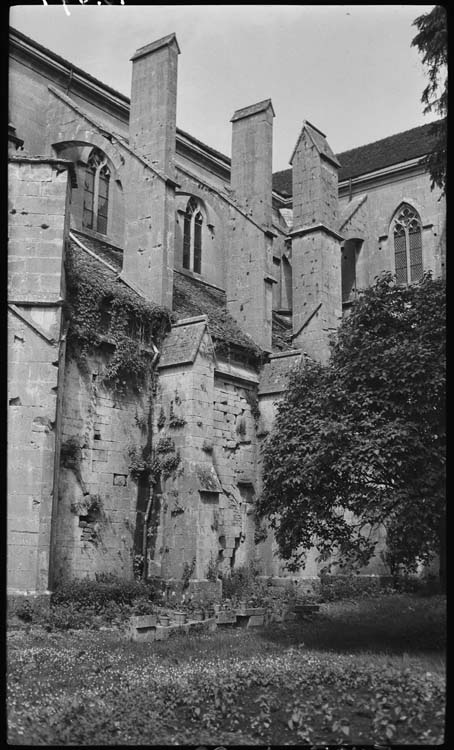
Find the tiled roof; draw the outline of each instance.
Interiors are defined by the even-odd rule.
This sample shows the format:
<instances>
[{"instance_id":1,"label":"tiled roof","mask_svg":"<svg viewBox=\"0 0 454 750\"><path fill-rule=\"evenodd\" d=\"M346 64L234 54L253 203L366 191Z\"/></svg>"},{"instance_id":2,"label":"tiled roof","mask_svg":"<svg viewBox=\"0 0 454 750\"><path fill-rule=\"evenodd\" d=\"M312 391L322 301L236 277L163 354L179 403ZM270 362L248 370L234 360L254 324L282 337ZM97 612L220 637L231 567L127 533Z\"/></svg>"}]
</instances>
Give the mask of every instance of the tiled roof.
<instances>
[{"instance_id":1,"label":"tiled roof","mask_svg":"<svg viewBox=\"0 0 454 750\"><path fill-rule=\"evenodd\" d=\"M255 357L260 357L261 353L260 349L249 336L242 331L234 319L228 312L226 308L226 296L224 291L208 285L182 272L175 271L174 278L173 310L177 313L179 319L203 314L207 314L209 330L214 338L227 344L242 348Z\"/></svg>"},{"instance_id":2,"label":"tiled roof","mask_svg":"<svg viewBox=\"0 0 454 750\"><path fill-rule=\"evenodd\" d=\"M120 274L122 268L122 260L123 254L121 250L99 239L89 236L72 228L71 231L80 241L87 248L116 268Z\"/></svg>"},{"instance_id":3,"label":"tiled roof","mask_svg":"<svg viewBox=\"0 0 454 750\"><path fill-rule=\"evenodd\" d=\"M292 342L291 338L292 332L292 323L284 317L273 311L272 320L272 347L273 351L283 351L292 348Z\"/></svg>"},{"instance_id":4,"label":"tiled roof","mask_svg":"<svg viewBox=\"0 0 454 750\"><path fill-rule=\"evenodd\" d=\"M226 308L226 295L224 291L201 281L181 271L175 271L174 275L173 310L178 320L206 314L211 335L220 342L242 349L254 358L261 358L262 352L251 337L244 333ZM108 243L79 231L72 229L72 234L89 250L97 256L108 263L120 273L122 269L122 251ZM291 324L283 317L273 312L272 329L272 347L275 352L291 348ZM89 264L93 274L100 274L115 283L117 274L81 249L75 242L71 241L72 248ZM180 335L188 337L186 332ZM132 289L131 294L137 294Z\"/></svg>"},{"instance_id":5,"label":"tiled roof","mask_svg":"<svg viewBox=\"0 0 454 750\"><path fill-rule=\"evenodd\" d=\"M339 182L381 169L395 164L423 156L430 152L434 146L435 138L432 132L432 122L354 149L349 150L336 155L341 165L339 172ZM273 189L285 196L292 196L292 169L287 169L273 174Z\"/></svg>"},{"instance_id":6,"label":"tiled roof","mask_svg":"<svg viewBox=\"0 0 454 750\"><path fill-rule=\"evenodd\" d=\"M201 315L207 315L209 330L213 338L228 345L241 349L249 356L258 359L262 357L262 350L255 343L251 337L244 333L226 308L226 296L224 291L213 286L207 284L182 272L175 271L174 276L173 303L173 311L177 319L188 318ZM122 251L108 243L75 230L71 230L73 235L91 252L114 267L119 274L122 268ZM84 263L90 265L91 273L99 275L116 283L117 274L95 258L82 250L75 242L71 241L71 245L78 256L84 259ZM132 289L131 294L137 294Z\"/></svg>"},{"instance_id":7,"label":"tiled roof","mask_svg":"<svg viewBox=\"0 0 454 750\"><path fill-rule=\"evenodd\" d=\"M152 315L152 326L148 332L158 343L170 329L172 321L172 313L164 307L156 305L153 301L146 300L126 283L119 279L118 264L114 265L115 257L109 254L110 246L106 243L100 243L104 248L99 247L97 240L85 241L87 237L83 236L83 246L90 251L85 251L71 236L68 241L65 260L68 300L73 310L71 321L70 334L80 335L84 338L86 330L86 320L79 308L79 302L84 300L87 293L87 287L93 287L99 299L119 298L124 302L131 303L135 307ZM105 331L99 330L99 336L108 336ZM77 239L82 238L78 234ZM107 266L103 261L107 261Z\"/></svg>"}]
</instances>

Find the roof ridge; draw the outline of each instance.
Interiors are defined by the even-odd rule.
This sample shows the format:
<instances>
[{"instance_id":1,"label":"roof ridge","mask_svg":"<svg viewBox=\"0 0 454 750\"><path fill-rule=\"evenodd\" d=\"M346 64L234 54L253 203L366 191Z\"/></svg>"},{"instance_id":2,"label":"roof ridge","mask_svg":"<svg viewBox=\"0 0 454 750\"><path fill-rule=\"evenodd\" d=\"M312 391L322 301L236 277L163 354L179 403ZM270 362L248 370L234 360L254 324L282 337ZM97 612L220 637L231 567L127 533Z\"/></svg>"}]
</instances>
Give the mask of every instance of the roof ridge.
<instances>
[{"instance_id":1,"label":"roof ridge","mask_svg":"<svg viewBox=\"0 0 454 750\"><path fill-rule=\"evenodd\" d=\"M375 145L394 138L400 137L409 133L428 128L441 120L437 120L429 123L425 123L421 125L396 133L390 135L362 145L354 147L338 153L336 156L339 157L344 154L352 153L350 152L357 151L363 148L368 148Z\"/></svg>"}]
</instances>

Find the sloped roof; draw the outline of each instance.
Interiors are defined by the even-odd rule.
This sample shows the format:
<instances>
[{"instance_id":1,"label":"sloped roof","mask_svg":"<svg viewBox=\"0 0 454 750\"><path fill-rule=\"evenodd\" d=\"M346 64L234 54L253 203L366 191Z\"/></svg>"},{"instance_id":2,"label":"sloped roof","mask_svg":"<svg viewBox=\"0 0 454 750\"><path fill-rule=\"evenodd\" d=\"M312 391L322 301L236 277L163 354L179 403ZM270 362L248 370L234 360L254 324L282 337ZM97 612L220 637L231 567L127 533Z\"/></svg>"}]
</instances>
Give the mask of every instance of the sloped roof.
<instances>
[{"instance_id":1,"label":"sloped roof","mask_svg":"<svg viewBox=\"0 0 454 750\"><path fill-rule=\"evenodd\" d=\"M84 337L87 323L85 313L80 311L78 302L85 299L87 287L93 287L97 297L106 299L114 297L132 305L143 312L152 313L152 322L147 335L151 335L154 340L159 342L170 329L173 318L171 311L164 307L157 305L152 301L145 299L119 277L119 270L118 259L108 251L110 247L107 243L100 243L103 247L97 246L97 239L86 242L86 237L72 232L75 238L81 240L88 253L70 236L68 241L65 261L68 299L73 309L70 332ZM106 339L103 331L99 329L98 334Z\"/></svg>"},{"instance_id":2,"label":"sloped roof","mask_svg":"<svg viewBox=\"0 0 454 750\"><path fill-rule=\"evenodd\" d=\"M207 314L209 330L212 336L228 345L236 346L244 349L253 356L260 357L262 353L259 347L254 343L253 339L243 332L226 308L226 295L224 291L204 283L197 279L176 270L174 274L173 309L179 317L183 318L203 314Z\"/></svg>"},{"instance_id":3,"label":"sloped roof","mask_svg":"<svg viewBox=\"0 0 454 750\"><path fill-rule=\"evenodd\" d=\"M270 98L259 102L242 108L235 111L231 119L231 122L235 122L236 120L251 116L267 110L270 106L274 117L275 115L271 100Z\"/></svg>"},{"instance_id":4,"label":"sloped roof","mask_svg":"<svg viewBox=\"0 0 454 750\"><path fill-rule=\"evenodd\" d=\"M116 268L120 274L122 268L122 264L123 252L114 246L99 239L91 237L77 230L71 229L71 233L77 237L84 246Z\"/></svg>"},{"instance_id":5,"label":"sloped roof","mask_svg":"<svg viewBox=\"0 0 454 750\"><path fill-rule=\"evenodd\" d=\"M162 344L159 365L160 369L171 366L180 365L193 362L197 353L206 325L206 321L200 320L197 322L191 322L186 325L174 325Z\"/></svg>"},{"instance_id":6,"label":"sloped roof","mask_svg":"<svg viewBox=\"0 0 454 750\"><path fill-rule=\"evenodd\" d=\"M272 318L272 347L273 351L284 351L293 348L291 336L292 334L292 323L284 317L273 311Z\"/></svg>"},{"instance_id":7,"label":"sloped roof","mask_svg":"<svg viewBox=\"0 0 454 750\"><path fill-rule=\"evenodd\" d=\"M340 166L338 161L326 139L326 135L312 124L306 120L304 120L302 129L289 162L292 164L296 152L298 148L299 143L303 136L304 132L308 134L319 154L337 167Z\"/></svg>"},{"instance_id":8,"label":"sloped roof","mask_svg":"<svg viewBox=\"0 0 454 750\"><path fill-rule=\"evenodd\" d=\"M432 128L432 122L380 140L372 143L337 154L336 156L341 165L339 173L339 182L381 169L398 163L424 156L432 150L435 144L435 139ZM292 196L292 170L288 169L273 173L273 189L285 196Z\"/></svg>"},{"instance_id":9,"label":"sloped roof","mask_svg":"<svg viewBox=\"0 0 454 750\"><path fill-rule=\"evenodd\" d=\"M173 305L173 313L177 319L189 318L206 314L210 333L214 338L228 345L244 350L246 354L258 359L262 357L262 350L255 343L251 337L244 333L226 308L226 296L224 291L176 270L174 274ZM74 241L70 241L71 246L76 254L90 267L90 273L96 274L115 284L122 269L122 251L106 242L72 229L72 233L85 247L99 258L110 264L115 270L110 269L99 260L83 251ZM131 294L136 295L135 291L131 288ZM187 339L187 333L183 334Z\"/></svg>"}]
</instances>

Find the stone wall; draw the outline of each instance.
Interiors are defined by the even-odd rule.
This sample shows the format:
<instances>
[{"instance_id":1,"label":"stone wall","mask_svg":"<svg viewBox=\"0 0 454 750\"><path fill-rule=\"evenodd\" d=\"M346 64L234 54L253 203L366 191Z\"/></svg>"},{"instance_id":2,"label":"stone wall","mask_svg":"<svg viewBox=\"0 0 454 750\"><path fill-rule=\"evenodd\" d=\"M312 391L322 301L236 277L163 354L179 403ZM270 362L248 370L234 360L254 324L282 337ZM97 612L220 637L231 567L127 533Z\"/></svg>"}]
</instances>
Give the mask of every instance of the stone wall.
<instances>
[{"instance_id":1,"label":"stone wall","mask_svg":"<svg viewBox=\"0 0 454 750\"><path fill-rule=\"evenodd\" d=\"M133 570L134 535L138 498L138 483L131 477L129 448L143 444L146 431L150 397L149 384L141 394L129 390L122 396L102 384L102 373L108 357L108 353L98 349L83 362L68 354L65 375L61 442L62 446L55 542L55 579L60 582L74 578L94 578L97 573L113 573L125 579L131 578Z\"/></svg>"},{"instance_id":2,"label":"stone wall","mask_svg":"<svg viewBox=\"0 0 454 750\"><path fill-rule=\"evenodd\" d=\"M51 155L46 149L46 129L48 122L49 84L57 86L61 91L68 93L74 101L96 117L102 125L115 132L127 137L128 129L127 115L121 116L116 106L109 106L93 93L91 98L76 85L69 86L69 74L58 74L48 66L28 57L26 53L13 48L9 70L9 101L10 115L16 128L18 136L24 140L24 150L29 154Z\"/></svg>"},{"instance_id":3,"label":"stone wall","mask_svg":"<svg viewBox=\"0 0 454 750\"><path fill-rule=\"evenodd\" d=\"M222 570L226 572L232 567L244 564L255 557L254 535L255 529L254 503L256 495L257 436L258 406L256 391L257 383L253 381L246 382L233 379L218 371L215 380L215 392L213 418L214 431L213 461L223 489L219 506L218 543L219 562Z\"/></svg>"},{"instance_id":4,"label":"stone wall","mask_svg":"<svg viewBox=\"0 0 454 750\"><path fill-rule=\"evenodd\" d=\"M64 338L62 334L62 301L64 290L63 264L64 250L68 230L67 217L70 189L67 163L15 158L9 166L8 218L9 222L8 345L8 590L12 592L42 592L48 590L52 525L54 514L54 482L55 462L58 458L59 406L61 391L59 375L64 362Z\"/></svg>"},{"instance_id":5,"label":"stone wall","mask_svg":"<svg viewBox=\"0 0 454 750\"><path fill-rule=\"evenodd\" d=\"M358 237L364 240L357 262L359 286L363 288L371 285L378 274L385 270L394 271L394 251L392 232L390 235L390 225L395 213L402 202L407 202L417 210L420 216L423 228L422 232L423 264L425 270L432 270L434 277L441 277L445 275L446 251L446 199L441 199L439 190L430 190L430 180L427 174L419 172L412 174L358 186L357 191L361 194L367 193L367 199L358 210L351 227L347 224L341 231L346 239ZM340 195L340 208L345 210L348 204L348 196L342 191Z\"/></svg>"},{"instance_id":6,"label":"stone wall","mask_svg":"<svg viewBox=\"0 0 454 750\"><path fill-rule=\"evenodd\" d=\"M161 360L158 393L158 406L155 412L156 433L159 440L171 439L180 457L180 463L176 473L163 481L158 504L156 539L150 549L153 565L151 571L165 578L181 579L186 570L190 570L190 578L205 578L205 572L214 543L212 528L219 487L213 468L209 448L212 439L213 353L211 341L205 331L206 323L200 320L186 325L175 326L163 349Z\"/></svg>"},{"instance_id":7,"label":"stone wall","mask_svg":"<svg viewBox=\"0 0 454 750\"><path fill-rule=\"evenodd\" d=\"M155 421L156 441L171 438L180 457L180 464L175 474L164 481L156 498L156 528L150 548L150 573L180 580L190 570L191 578L206 579L210 570L228 571L232 566L242 564L255 555L253 505L255 493L256 461L256 414L254 404L258 377L246 368L214 360L212 344L203 317L175 325L164 346L161 357Z\"/></svg>"}]
</instances>

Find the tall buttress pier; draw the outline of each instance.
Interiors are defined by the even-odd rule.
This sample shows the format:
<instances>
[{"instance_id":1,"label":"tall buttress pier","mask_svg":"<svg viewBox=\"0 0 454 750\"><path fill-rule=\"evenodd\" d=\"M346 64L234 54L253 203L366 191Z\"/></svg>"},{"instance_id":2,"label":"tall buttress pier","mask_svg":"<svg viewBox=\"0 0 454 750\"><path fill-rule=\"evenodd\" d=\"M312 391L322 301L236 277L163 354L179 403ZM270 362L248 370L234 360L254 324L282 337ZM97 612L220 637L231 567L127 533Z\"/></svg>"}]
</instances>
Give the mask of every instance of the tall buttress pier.
<instances>
[{"instance_id":1,"label":"tall buttress pier","mask_svg":"<svg viewBox=\"0 0 454 750\"><path fill-rule=\"evenodd\" d=\"M292 242L293 343L312 358L323 363L328 361L330 353L329 340L339 325L342 315L341 272L341 256L340 243L343 239L337 231L338 221L338 170L340 166L323 133L305 120L290 161L293 169L293 221Z\"/></svg>"}]
</instances>

